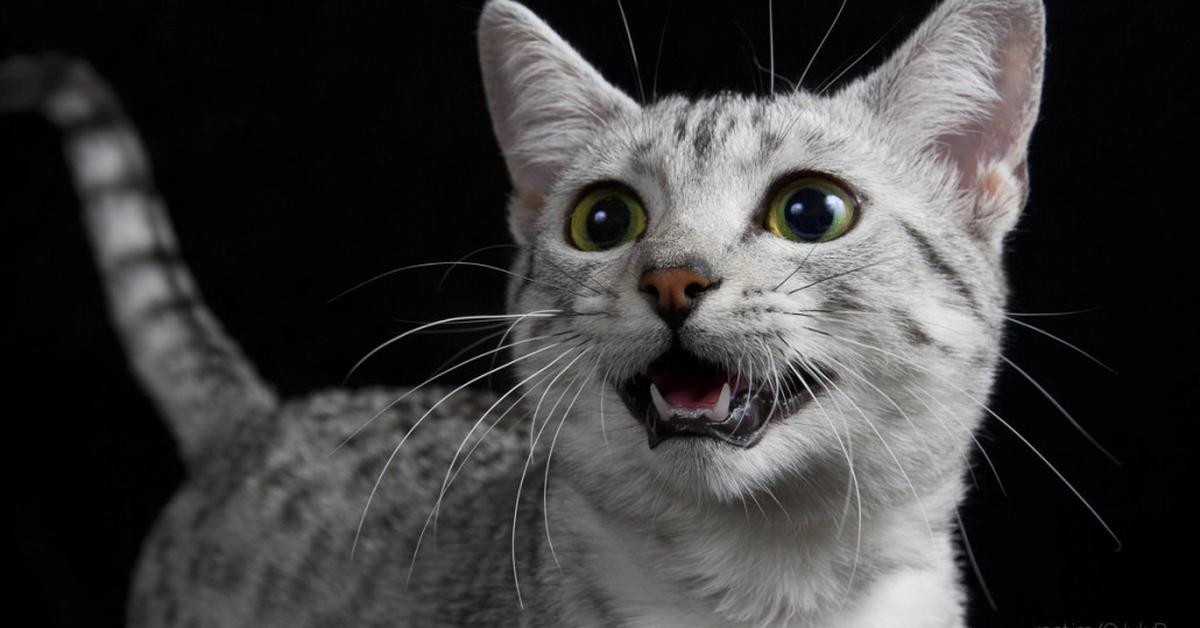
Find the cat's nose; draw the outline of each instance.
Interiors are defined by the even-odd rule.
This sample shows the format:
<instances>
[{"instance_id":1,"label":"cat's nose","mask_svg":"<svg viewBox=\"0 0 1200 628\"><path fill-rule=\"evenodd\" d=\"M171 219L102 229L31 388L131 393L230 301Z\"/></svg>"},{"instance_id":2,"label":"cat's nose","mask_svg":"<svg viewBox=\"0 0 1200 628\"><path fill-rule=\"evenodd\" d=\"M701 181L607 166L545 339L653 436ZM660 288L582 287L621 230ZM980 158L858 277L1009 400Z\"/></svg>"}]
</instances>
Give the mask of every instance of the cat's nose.
<instances>
[{"instance_id":1,"label":"cat's nose","mask_svg":"<svg viewBox=\"0 0 1200 628\"><path fill-rule=\"evenodd\" d=\"M712 283L700 267L670 267L647 270L642 276L639 283L639 290L650 296L659 315L673 330L679 328L691 312L694 302L698 295L711 287Z\"/></svg>"}]
</instances>

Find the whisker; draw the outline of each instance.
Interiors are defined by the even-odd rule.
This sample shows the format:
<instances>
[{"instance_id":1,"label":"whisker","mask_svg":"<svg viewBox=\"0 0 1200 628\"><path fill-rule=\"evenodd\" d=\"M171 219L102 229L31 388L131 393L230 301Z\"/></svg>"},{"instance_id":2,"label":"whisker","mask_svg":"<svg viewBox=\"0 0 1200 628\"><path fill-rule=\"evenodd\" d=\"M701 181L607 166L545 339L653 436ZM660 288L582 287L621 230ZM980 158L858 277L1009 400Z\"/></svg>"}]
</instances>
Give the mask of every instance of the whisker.
<instances>
[{"instance_id":1,"label":"whisker","mask_svg":"<svg viewBox=\"0 0 1200 628\"><path fill-rule=\"evenodd\" d=\"M416 559L419 552L423 538L429 525L436 517L442 502L453 480L457 475L454 466L470 438L490 413L511 394L539 375L552 367L560 360L577 349L572 347L561 353L550 362L526 378L511 387L484 411L461 441L450 462L437 498L433 507L422 528L414 545L414 549L406 581L406 586L412 575ZM491 430L490 427L474 444L458 469L460 471L477 446L483 441ZM512 405L493 422L492 428L533 389L532 388L518 398Z\"/></svg>"},{"instance_id":2,"label":"whisker","mask_svg":"<svg viewBox=\"0 0 1200 628\"><path fill-rule=\"evenodd\" d=\"M865 51L843 68L838 71L832 78L825 79L815 90L818 96L822 96L842 78L846 73L850 71L877 47L881 44L888 35L900 24L902 20L897 20Z\"/></svg>"},{"instance_id":3,"label":"whisker","mask_svg":"<svg viewBox=\"0 0 1200 628\"><path fill-rule=\"evenodd\" d=\"M767 356L768 360L768 375L767 379L770 380L772 375L775 375L775 381L771 383L772 393L772 404L767 416L772 417L777 409L779 397L778 374L775 367L773 355L764 341L760 337L759 342Z\"/></svg>"},{"instance_id":4,"label":"whisker","mask_svg":"<svg viewBox=\"0 0 1200 628\"><path fill-rule=\"evenodd\" d=\"M515 319L508 327L497 343L498 346L504 343L519 323L520 323L525 319ZM489 368L493 368L500 354L498 352L493 354L492 360L490 361ZM490 377L487 381L487 386L490 388L492 384L492 380ZM567 340L572 340L578 337L578 334L574 334ZM556 336L563 332L559 332L551 335Z\"/></svg>"},{"instance_id":5,"label":"whisker","mask_svg":"<svg viewBox=\"0 0 1200 628\"><path fill-rule=\"evenodd\" d=\"M788 291L787 294L790 295L812 287L833 279L835 279L849 275L872 267L883 263L891 258L881 260L877 260L851 269L833 274L814 281L799 288Z\"/></svg>"},{"instance_id":6,"label":"whisker","mask_svg":"<svg viewBox=\"0 0 1200 628\"><path fill-rule=\"evenodd\" d=\"M998 606L983 576L982 571L976 558L966 530L966 527L962 519L960 510L956 508L955 513L959 529L962 536L966 553L980 587L990 607L994 611L999 611Z\"/></svg>"},{"instance_id":7,"label":"whisker","mask_svg":"<svg viewBox=\"0 0 1200 628\"><path fill-rule=\"evenodd\" d=\"M435 514L434 518L435 534L436 532L437 520L438 516L436 513L440 513L440 497L438 503L433 510ZM583 357L581 353L576 359L572 360L570 364L567 365L568 370L572 364L573 365L575 361L577 361L579 357ZM472 433L482 421L483 416L479 421L474 425L471 431ZM550 414L553 414L554 410L559 406L557 401L550 411ZM454 460L452 459L451 463L448 468L447 473L448 477L450 473L450 469L452 469ZM536 373L534 375L541 372L546 370L550 365L546 365L548 366L541 369ZM560 397L559 401L561 401L561 397L565 395L567 391L565 389L563 393ZM568 387L573 384L575 380L573 378ZM534 423L536 426L536 412L534 418ZM552 362L557 362L559 358L557 358ZM458 451L462 451L461 450L462 445L461 444ZM554 382L552 381L550 384L552 387ZM574 348L578 348L573 346L572 351ZM493 409L496 404L493 404ZM569 349L568 352L563 353L569 353ZM511 391L513 389L510 389L510 393ZM549 387L546 389L549 390ZM461 470L461 464L460 467Z\"/></svg>"},{"instance_id":8,"label":"whisker","mask_svg":"<svg viewBox=\"0 0 1200 628\"><path fill-rule=\"evenodd\" d=\"M531 342L547 339L553 335L545 335L514 342L477 355L450 368L439 372L414 387L407 390L387 404L340 442L327 456L332 456L376 420L401 401L430 383L449 373L486 356L495 354L506 349Z\"/></svg>"},{"instance_id":9,"label":"whisker","mask_svg":"<svg viewBox=\"0 0 1200 628\"><path fill-rule=\"evenodd\" d=\"M770 524L770 519L765 510L757 499L753 491L747 491L746 494L756 506L763 518L766 523Z\"/></svg>"},{"instance_id":10,"label":"whisker","mask_svg":"<svg viewBox=\"0 0 1200 628\"><path fill-rule=\"evenodd\" d=\"M659 71L665 35L670 17L670 5L668 5L667 14L664 20L657 49L655 64L652 82L652 101L657 100L657 87L659 75Z\"/></svg>"},{"instance_id":11,"label":"whisker","mask_svg":"<svg viewBox=\"0 0 1200 628\"><path fill-rule=\"evenodd\" d=\"M939 425L949 438L953 440L957 438L954 432L952 431L942 415L934 411L932 407L922 399L918 397L911 387L905 386L905 391L923 407L931 418L935 419ZM980 489L980 483L975 472L974 466L970 463L969 456L969 452L959 452L959 458L961 463L971 477L972 482L976 489ZM966 432L975 442L974 436L968 429Z\"/></svg>"},{"instance_id":12,"label":"whisker","mask_svg":"<svg viewBox=\"0 0 1200 628\"><path fill-rule=\"evenodd\" d=\"M443 261L441 262L428 262L404 266L380 273L349 288L329 299L326 304L335 302L356 291L366 286L393 275L412 270L449 266L453 267L462 266L492 270L509 276L557 290L563 290L580 297L584 296L566 289L563 286L538 280L495 265L477 262L461 261Z\"/></svg>"},{"instance_id":13,"label":"whisker","mask_svg":"<svg viewBox=\"0 0 1200 628\"><path fill-rule=\"evenodd\" d=\"M484 336L474 341L458 351L434 369L434 372L439 372L443 369L452 364L462 356L474 349L480 345L505 334L505 330L501 330ZM568 332L560 332L552 335L560 335ZM507 328L510 327L506 322L503 326ZM499 354L495 353L492 358Z\"/></svg>"},{"instance_id":14,"label":"whisker","mask_svg":"<svg viewBox=\"0 0 1200 628\"><path fill-rule=\"evenodd\" d=\"M469 321L453 323L446 324L449 329L429 329L421 332L421 335L452 334L465 334L502 328L508 324L506 322L481 324ZM416 326L425 325L432 321L426 321L401 318L396 318L392 321L403 324Z\"/></svg>"},{"instance_id":15,"label":"whisker","mask_svg":"<svg viewBox=\"0 0 1200 628\"><path fill-rule=\"evenodd\" d=\"M1006 314L1005 319L1020 326L1027 328L1058 342L1077 352L1114 375L1119 374L1115 370L1089 353L1064 339L1045 330L1033 325L1020 320Z\"/></svg>"},{"instance_id":16,"label":"whisker","mask_svg":"<svg viewBox=\"0 0 1200 628\"><path fill-rule=\"evenodd\" d=\"M915 391L923 394L927 398L942 408L944 415L949 417L953 420L969 435L990 469L997 485L1003 496L1007 497L1008 494L1004 484L1001 479L996 466L986 449L976 436L973 430L966 426L942 401L922 387L912 384L908 391L911 393Z\"/></svg>"},{"instance_id":17,"label":"whisker","mask_svg":"<svg viewBox=\"0 0 1200 628\"><path fill-rule=\"evenodd\" d=\"M503 248L519 248L518 245L510 243L499 243L480 247L469 252L458 258L453 265L449 265L442 275L437 286L437 290L440 291L452 272L457 266L457 264L465 262L470 258L485 251Z\"/></svg>"},{"instance_id":18,"label":"whisker","mask_svg":"<svg viewBox=\"0 0 1200 628\"><path fill-rule=\"evenodd\" d=\"M1091 307L1082 309L1063 311L1037 312L1006 312L1006 315L1022 317L1054 317L1067 316L1091 313L1101 310L1097 307Z\"/></svg>"},{"instance_id":19,"label":"whisker","mask_svg":"<svg viewBox=\"0 0 1200 628\"><path fill-rule=\"evenodd\" d=\"M629 50L634 68L641 103L645 106L646 102L639 65L633 40L628 20L621 0L617 0L617 3L629 46Z\"/></svg>"},{"instance_id":20,"label":"whisker","mask_svg":"<svg viewBox=\"0 0 1200 628\"><path fill-rule=\"evenodd\" d=\"M774 29L774 23L773 0L768 0L768 22L769 44L770 80L770 93L774 95L775 67L775 52Z\"/></svg>"},{"instance_id":21,"label":"whisker","mask_svg":"<svg viewBox=\"0 0 1200 628\"><path fill-rule=\"evenodd\" d=\"M880 441L885 450L896 465L898 470L908 485L927 526L931 543L936 544L936 538L922 500L911 479L898 458L886 440L858 404L830 378L826 377L826 382L835 390L840 393L855 410ZM827 353L822 355L822 359L830 359Z\"/></svg>"},{"instance_id":22,"label":"whisker","mask_svg":"<svg viewBox=\"0 0 1200 628\"><path fill-rule=\"evenodd\" d=\"M790 527L794 527L795 523L790 516L787 510L777 497L769 487L764 487L764 491L776 504L788 523Z\"/></svg>"},{"instance_id":23,"label":"whisker","mask_svg":"<svg viewBox=\"0 0 1200 628\"><path fill-rule=\"evenodd\" d=\"M992 352L1038 390L1075 429L1093 446L1115 464L1121 466L1121 461L1113 454L1100 444L1098 440L1089 433L1059 401L1033 377L999 350L993 350ZM1060 338L1024 322L1005 316L1007 320L1029 328L1044 334L1077 351L1115 374L1112 370L1081 349ZM830 315L845 314L876 315L878 316L891 317L887 312L864 310L860 311L852 310L837 311L825 310L803 310L795 312L780 312L786 314L802 315L801 312L819 312ZM949 329L951 327L932 321L925 321L929 324Z\"/></svg>"},{"instance_id":24,"label":"whisker","mask_svg":"<svg viewBox=\"0 0 1200 628\"><path fill-rule=\"evenodd\" d=\"M352 367L344 378L342 384L346 385L348 381L361 366L372 357L389 346L407 337L420 332L426 329L456 321L483 320L510 320L515 319L519 321L529 318L553 318L559 314L561 310L540 310L524 314L498 315L475 315L454 317L426 324L402 333L384 342L369 352Z\"/></svg>"},{"instance_id":25,"label":"whisker","mask_svg":"<svg viewBox=\"0 0 1200 628\"><path fill-rule=\"evenodd\" d=\"M572 400L565 410L552 438L546 459L543 486L543 515L546 538L551 555L557 568L562 572L562 568L552 542L549 523L548 490L552 456L560 433L569 414L582 392L590 382L600 364L597 362L577 390Z\"/></svg>"},{"instance_id":26,"label":"whisker","mask_svg":"<svg viewBox=\"0 0 1200 628\"><path fill-rule=\"evenodd\" d=\"M849 599L860 556L862 537L862 501L861 492L853 462L850 445L843 441L831 418L821 402L804 377L788 361L788 365L799 379L801 383L824 417L847 460L849 477L856 503L857 516L855 550L851 571L848 578L842 603ZM807 365L807 361L779 334L779 339L793 351L807 371L820 381L816 370ZM839 523L838 535L840 537L849 506L851 492L847 489L847 497L844 510ZM847 430L847 441L852 442L847 419L842 412L842 418ZM830 398L840 410L835 398L831 394Z\"/></svg>"},{"instance_id":27,"label":"whisker","mask_svg":"<svg viewBox=\"0 0 1200 628\"><path fill-rule=\"evenodd\" d=\"M351 549L350 555L353 560L369 508L388 469L407 440L427 417L438 407L448 399L470 385L489 375L494 371L506 368L527 359L561 344L555 343L548 346L537 349L523 356L518 357L497 368L480 375L457 387L435 402L406 432L385 462L371 490L358 523Z\"/></svg>"},{"instance_id":28,"label":"whisker","mask_svg":"<svg viewBox=\"0 0 1200 628\"><path fill-rule=\"evenodd\" d=\"M772 84L775 78L782 80L794 89L794 84L787 78L779 75L771 70L768 66L764 66L759 60L750 34L739 24L735 24L735 26L745 41L746 45L749 50L749 60L756 70L760 73L766 73L771 74ZM758 73L751 76L755 83L755 87L756 91L760 89ZM770 89L773 91L773 84Z\"/></svg>"},{"instance_id":29,"label":"whisker","mask_svg":"<svg viewBox=\"0 0 1200 628\"><path fill-rule=\"evenodd\" d=\"M467 452L447 484L447 490L453 483L472 456L476 449L507 415L523 401L527 397L535 391L537 387L547 380L552 376L546 373L540 380L532 385L515 400L493 421L480 437ZM579 347L574 347L573 350Z\"/></svg>"},{"instance_id":30,"label":"whisker","mask_svg":"<svg viewBox=\"0 0 1200 628\"><path fill-rule=\"evenodd\" d=\"M606 370L601 382L599 389L599 409L601 429L606 451L610 453L609 444L605 420L604 408L605 386L608 383L612 368L611 364Z\"/></svg>"},{"instance_id":31,"label":"whisker","mask_svg":"<svg viewBox=\"0 0 1200 628\"><path fill-rule=\"evenodd\" d=\"M1116 543L1115 551L1120 551L1122 547L1120 539L1108 524L1095 509L1052 463L1026 438L1009 423L988 406L966 391L959 388L941 376L915 362L883 349L845 338L838 337L819 330L809 329L815 333L822 334L834 339L882 353L925 372L941 381L969 399L998 421L1026 446L1063 484L1081 503Z\"/></svg>"},{"instance_id":32,"label":"whisker","mask_svg":"<svg viewBox=\"0 0 1200 628\"><path fill-rule=\"evenodd\" d=\"M600 296L614 296L615 294L613 290L603 287L595 287L586 283L581 279L571 274L564 269L550 258L546 257L539 260L539 261L548 265L555 270L561 275L571 280L581 287L587 289Z\"/></svg>"},{"instance_id":33,"label":"whisker","mask_svg":"<svg viewBox=\"0 0 1200 628\"><path fill-rule=\"evenodd\" d=\"M565 368L555 375L541 395L534 409L531 421L530 432L530 447L532 451L535 441L535 435L537 432L537 419L544 401L547 395L561 376L566 373L575 362L585 354L580 354L568 364ZM552 414L554 409L557 405L557 402L551 409L550 414Z\"/></svg>"},{"instance_id":34,"label":"whisker","mask_svg":"<svg viewBox=\"0 0 1200 628\"><path fill-rule=\"evenodd\" d=\"M1001 353L998 353L998 357L1015 370L1041 393L1072 425L1081 434L1097 449L1118 466L1122 466L1122 462L1104 447L1059 403L1055 397L1021 367Z\"/></svg>"},{"instance_id":35,"label":"whisker","mask_svg":"<svg viewBox=\"0 0 1200 628\"><path fill-rule=\"evenodd\" d=\"M749 509L744 496L743 492L738 492L738 498L743 508L744 512L745 520L748 527L751 522L750 518Z\"/></svg>"},{"instance_id":36,"label":"whisker","mask_svg":"<svg viewBox=\"0 0 1200 628\"><path fill-rule=\"evenodd\" d=\"M837 24L847 3L847 0L842 0L837 12L832 22L826 31L801 75L800 79L797 82L798 89L803 86L803 82L825 43Z\"/></svg>"},{"instance_id":37,"label":"whisker","mask_svg":"<svg viewBox=\"0 0 1200 628\"><path fill-rule=\"evenodd\" d=\"M511 547L512 569L516 594L519 607L524 609L524 604L521 592L516 557L516 544L518 517L521 493L523 488L530 464L536 452L536 444L549 421L543 423L541 428L536 431L536 436L532 439L529 453L526 458L518 484L515 497L510 543ZM555 378L556 381L559 376L572 368L574 364L591 350L590 346L573 359ZM536 426L537 416L535 411L531 425L531 434ZM556 402L550 412L551 416L559 403ZM570 383L564 391L564 395L570 387ZM548 388L553 386L553 380ZM560 396L559 401L564 397Z\"/></svg>"},{"instance_id":38,"label":"whisker","mask_svg":"<svg viewBox=\"0 0 1200 628\"><path fill-rule=\"evenodd\" d=\"M846 457L846 461L850 475L850 483L853 487L854 511L857 515L857 520L854 526L854 557L846 583L846 589L841 603L845 604L850 597L854 583L854 577L858 572L858 563L863 547L863 492L858 483L858 473L854 471L853 440L850 429L850 422L833 392L827 383L823 381L819 370L812 366L802 357L802 365L827 392L846 429L846 442L842 443L838 430L822 405L819 397L817 397L803 377L800 380L815 402L832 430L842 452ZM838 537L840 538L846 522L846 516L850 511L850 503L851 491L846 490L846 502L838 522Z\"/></svg>"},{"instance_id":39,"label":"whisker","mask_svg":"<svg viewBox=\"0 0 1200 628\"><path fill-rule=\"evenodd\" d=\"M932 464L936 464L936 459L933 453L931 445L922 432L898 403L889 395L875 384L851 367L833 358L826 353L823 357L871 388L899 413L925 447L926 454Z\"/></svg>"},{"instance_id":40,"label":"whisker","mask_svg":"<svg viewBox=\"0 0 1200 628\"><path fill-rule=\"evenodd\" d=\"M789 362L787 366L794 373L809 396L817 406L824 417L847 460L849 473L848 483L853 485L855 494L859 493L856 475L853 464L852 445L842 440L841 434L837 429L828 413L815 392L808 384L807 378ZM835 398L831 395L830 399L834 402L836 408L843 418L843 422L847 429L847 442L851 436L845 416ZM811 375L814 369L802 361L802 368ZM843 523L849 505L849 490L842 519ZM781 334L779 339L791 348ZM798 359L804 359L792 348ZM860 511L861 518L861 495L859 495ZM841 525L839 524L839 534Z\"/></svg>"},{"instance_id":41,"label":"whisker","mask_svg":"<svg viewBox=\"0 0 1200 628\"><path fill-rule=\"evenodd\" d=\"M583 373L576 373L564 386L561 392L549 410L543 423L541 428L536 430L536 437L531 442L531 446L529 456L533 456L535 452L537 442L539 441L541 436L549 426L556 411L570 392ZM584 355L582 354L568 364L565 370L568 370ZM534 419L531 423L531 433L536 426L536 413ZM521 493L518 489L518 501Z\"/></svg>"},{"instance_id":42,"label":"whisker","mask_svg":"<svg viewBox=\"0 0 1200 628\"><path fill-rule=\"evenodd\" d=\"M799 272L808 261L810 257L814 254L820 243L818 242L813 245L806 254L799 265L788 274L785 278L772 288L772 291L776 291L795 275L798 271Z\"/></svg>"}]
</instances>

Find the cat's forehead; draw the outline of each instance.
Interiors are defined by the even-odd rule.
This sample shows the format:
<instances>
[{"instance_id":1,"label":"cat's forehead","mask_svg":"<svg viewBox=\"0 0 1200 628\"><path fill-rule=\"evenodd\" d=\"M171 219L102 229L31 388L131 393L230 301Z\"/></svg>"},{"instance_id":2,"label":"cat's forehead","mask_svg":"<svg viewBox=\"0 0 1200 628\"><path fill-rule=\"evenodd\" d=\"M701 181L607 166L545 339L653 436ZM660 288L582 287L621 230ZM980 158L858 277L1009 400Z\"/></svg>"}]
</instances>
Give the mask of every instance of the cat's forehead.
<instances>
[{"instance_id":1,"label":"cat's forehead","mask_svg":"<svg viewBox=\"0 0 1200 628\"><path fill-rule=\"evenodd\" d=\"M697 189L719 184L725 188L740 181L757 190L765 181L794 171L813 170L853 178L869 155L878 151L865 136L863 122L856 119L853 108L835 100L792 94L769 97L725 93L694 99L670 96L615 121L603 132L580 165L586 171L573 174L594 178L651 180L658 188Z\"/></svg>"}]
</instances>

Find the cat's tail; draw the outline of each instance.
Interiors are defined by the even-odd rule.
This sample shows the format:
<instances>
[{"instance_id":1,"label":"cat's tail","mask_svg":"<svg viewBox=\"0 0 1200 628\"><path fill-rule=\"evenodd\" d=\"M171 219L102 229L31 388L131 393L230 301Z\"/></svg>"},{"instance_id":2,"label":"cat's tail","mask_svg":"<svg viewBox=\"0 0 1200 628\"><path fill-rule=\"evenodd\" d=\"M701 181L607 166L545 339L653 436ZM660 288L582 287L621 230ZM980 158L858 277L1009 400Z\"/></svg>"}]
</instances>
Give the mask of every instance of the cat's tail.
<instances>
[{"instance_id":1,"label":"cat's tail","mask_svg":"<svg viewBox=\"0 0 1200 628\"><path fill-rule=\"evenodd\" d=\"M39 111L61 129L68 166L81 201L85 223L108 298L109 309L136 374L168 421L185 461L191 466L218 449L238 423L270 412L277 402L273 393L205 305L178 251L163 200L154 187L147 156L137 133L110 87L87 64L62 55L19 56L0 62L0 112Z\"/></svg>"}]
</instances>

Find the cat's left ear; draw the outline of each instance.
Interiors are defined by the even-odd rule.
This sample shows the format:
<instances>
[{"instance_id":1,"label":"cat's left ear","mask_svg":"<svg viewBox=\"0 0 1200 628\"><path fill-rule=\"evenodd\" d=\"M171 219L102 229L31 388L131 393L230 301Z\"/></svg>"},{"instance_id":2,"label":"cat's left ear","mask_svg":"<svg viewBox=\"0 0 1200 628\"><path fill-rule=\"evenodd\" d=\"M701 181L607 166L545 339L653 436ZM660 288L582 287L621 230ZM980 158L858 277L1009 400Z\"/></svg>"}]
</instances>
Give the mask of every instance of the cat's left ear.
<instances>
[{"instance_id":1,"label":"cat's left ear","mask_svg":"<svg viewBox=\"0 0 1200 628\"><path fill-rule=\"evenodd\" d=\"M863 97L917 150L935 153L956 167L960 188L974 200L968 225L977 236L996 245L1015 224L1028 190L1026 151L1040 102L1044 52L1044 11L1041 0L945 0L886 64L860 84Z\"/></svg>"},{"instance_id":2,"label":"cat's left ear","mask_svg":"<svg viewBox=\"0 0 1200 628\"><path fill-rule=\"evenodd\" d=\"M638 105L621 91L611 85L546 23L520 4L504 0L492 0L483 8L478 35L482 74L493 126L508 167L517 196L510 208L510 228L518 242L526 241L533 234L533 222L544 203L546 193L573 154L585 144L588 136L621 112L638 110Z\"/></svg>"}]
</instances>

